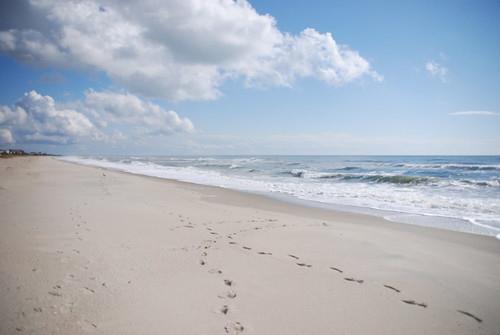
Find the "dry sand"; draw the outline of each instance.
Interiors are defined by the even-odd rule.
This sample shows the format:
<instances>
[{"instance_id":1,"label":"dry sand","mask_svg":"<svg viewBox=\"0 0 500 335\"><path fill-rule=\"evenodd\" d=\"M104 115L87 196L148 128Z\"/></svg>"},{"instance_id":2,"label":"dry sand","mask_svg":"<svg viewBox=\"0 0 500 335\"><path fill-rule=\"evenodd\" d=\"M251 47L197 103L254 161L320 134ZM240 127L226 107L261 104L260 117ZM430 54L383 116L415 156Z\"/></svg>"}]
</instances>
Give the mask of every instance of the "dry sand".
<instances>
[{"instance_id":1,"label":"dry sand","mask_svg":"<svg viewBox=\"0 0 500 335\"><path fill-rule=\"evenodd\" d=\"M0 159L0 334L260 334L500 334L500 241L493 238L394 223L373 217L298 206L260 196L222 189L132 175L62 162L51 158Z\"/></svg>"}]
</instances>

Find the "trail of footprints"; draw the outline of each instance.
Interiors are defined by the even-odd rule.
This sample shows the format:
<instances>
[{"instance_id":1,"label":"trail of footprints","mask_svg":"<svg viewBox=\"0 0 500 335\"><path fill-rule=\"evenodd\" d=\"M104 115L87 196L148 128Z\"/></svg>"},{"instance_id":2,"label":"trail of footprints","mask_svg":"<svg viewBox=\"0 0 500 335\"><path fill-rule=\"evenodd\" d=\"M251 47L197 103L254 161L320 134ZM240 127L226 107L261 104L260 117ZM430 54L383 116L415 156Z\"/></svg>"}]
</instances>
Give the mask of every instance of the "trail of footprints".
<instances>
[{"instance_id":1,"label":"trail of footprints","mask_svg":"<svg viewBox=\"0 0 500 335\"><path fill-rule=\"evenodd\" d=\"M422 308L428 308L428 304L425 302L419 302L412 299L401 299L402 303L415 306ZM310 264L300 261L300 257L296 255L292 254L288 254L287 256L292 259L295 260L295 264L300 267L307 268L312 268L312 264ZM471 313L463 310L455 310L459 313L468 317L469 317L479 323L483 323L482 319ZM362 279L351 277L343 277L345 281L357 284L362 284L366 282ZM383 284L383 287L387 289L392 291L397 294L401 294L403 292L401 290L391 285ZM244 230L240 230L239 233L242 233L254 230L259 230L269 228L277 228L275 227L254 227ZM344 270L333 266L331 266L328 268L340 274L344 274ZM244 245L240 247L247 251L253 251L252 247ZM258 251L257 254L260 255L272 255L271 252ZM234 241L227 242L231 245L237 245L238 243ZM233 233L226 237L231 238L238 233ZM278 220L268 220L272 222L276 222ZM257 222L256 220L252 220L249 222ZM323 226L327 226L327 224L323 222ZM286 225L283 225L279 227L286 227Z\"/></svg>"},{"instance_id":2,"label":"trail of footprints","mask_svg":"<svg viewBox=\"0 0 500 335\"><path fill-rule=\"evenodd\" d=\"M227 289L222 293L218 295L218 298L223 299L228 299L232 300L237 298L237 293L234 289L234 284L233 280L227 278L223 280L224 285ZM240 321L229 321L224 328L225 333L230 334L240 334L246 329ZM206 259L208 255L207 249L210 249L211 247L216 241L212 240L204 240L198 249L206 250L201 253L200 265L206 265L207 263ZM227 244L234 245L238 245L237 241L232 241L233 236L250 231L261 230L267 228L273 228L271 227L254 227L252 228L231 233L225 236L229 240ZM224 304L220 307L219 312L226 317L230 317L230 304ZM211 227L206 227L206 230L217 239L222 238L222 235L217 232ZM207 271L212 274L222 275L223 274L222 270L213 268ZM257 251L257 255L269 256L273 253L266 251ZM253 220L249 222L268 222L270 223L278 221L273 219L266 219L261 221ZM241 246L242 249L247 250L252 250L252 248L247 246ZM217 223L223 223L222 221ZM179 226L174 228L180 228Z\"/></svg>"},{"instance_id":3,"label":"trail of footprints","mask_svg":"<svg viewBox=\"0 0 500 335\"><path fill-rule=\"evenodd\" d=\"M247 252L254 252L258 255L263 256L272 256L274 253L267 251L255 251L252 247L245 245L241 245L233 238L240 234L253 231L273 229L285 227L287 225L271 226L258 226L240 230L223 236L212 228L207 226L214 223L206 223L204 224L210 238L203 240L197 249L201 250L199 262L200 266L207 266L207 261L209 249L216 244L218 239L226 237L229 245L239 247ZM218 294L218 298L226 301L219 309L220 314L229 320L224 327L225 334L241 334L245 329L242 323L231 319L231 309L230 302L238 297L236 290L234 288L235 284L231 279L223 278L222 280L225 288L224 292ZM85 228L86 232L91 230L86 227L87 221L83 220L82 216L71 212L71 221L77 220L76 226L77 230L75 233L79 241L84 241L80 234L80 229ZM178 214L180 224L170 229L172 231L180 229L189 229L198 228L188 218ZM296 264L296 266L307 269L312 268L313 265L302 261L300 257L294 254L285 255ZM419 302L412 299L401 299L402 303L422 308L428 308L428 304L424 302ZM61 285L56 285L47 293L56 298L63 297ZM462 310L457 310L457 312L474 320L478 323L483 323L482 319L472 313ZM343 280L356 284L363 284L366 282L362 279L346 276ZM398 295L402 293L400 289L388 284L382 286ZM251 223L268 223L272 224L278 221L274 219L263 219L261 220L250 220ZM211 268L208 272L222 277L223 271L219 269ZM344 270L330 265L329 269L339 274L344 275ZM95 289L88 287L83 287L83 289L91 294L95 294ZM34 307L33 311L37 313L42 313L43 309L40 307ZM71 250L79 256L80 251L75 248ZM88 321L94 328L98 328L95 323ZM62 255L64 251L58 250L57 253ZM103 282L102 287L106 288L106 284ZM222 221L215 224L222 224ZM33 269L34 272L38 269Z\"/></svg>"},{"instance_id":4,"label":"trail of footprints","mask_svg":"<svg viewBox=\"0 0 500 335\"><path fill-rule=\"evenodd\" d=\"M228 319L227 324L223 327L226 334L236 335L241 333L246 329L239 321L235 321L231 320L230 309L229 303L225 301L225 302L218 310L218 312ZM237 298L237 293L234 289L234 282L230 279L224 278L222 281L225 288L224 292L217 295L218 299L228 300L230 301ZM209 239L203 241L198 247L202 251L200 255L200 265L203 266L207 264L208 251L213 245L217 241ZM222 277L223 271L214 267L207 271L211 274L218 275ZM206 229L209 233L209 235L217 236L221 236L210 227L206 227ZM229 238L231 237L225 236Z\"/></svg>"},{"instance_id":5,"label":"trail of footprints","mask_svg":"<svg viewBox=\"0 0 500 335\"><path fill-rule=\"evenodd\" d=\"M237 294L234 288L234 282L229 279L224 279L223 282L227 289L223 294L219 294L218 297L222 299L233 299L237 298ZM238 321L229 321L224 327L225 332L228 334L239 334L243 332L246 328ZM219 311L222 315L228 316L230 309L228 304L223 304ZM222 274L222 271L218 270L217 274Z\"/></svg>"},{"instance_id":6,"label":"trail of footprints","mask_svg":"<svg viewBox=\"0 0 500 335\"><path fill-rule=\"evenodd\" d=\"M204 226L211 238L205 239L197 248L201 250L199 262L201 266L207 265L208 250L216 244L218 239L225 237L228 241L228 245L237 246L248 252L256 252L257 255L266 256L272 256L273 253L266 251L254 251L252 247L245 245L240 246L238 242L233 240L237 235L253 231L273 229L285 227L288 225L269 226L258 226L240 230L223 236L209 226L214 223L205 223ZM245 327L238 321L230 320L230 304L226 303L221 306L219 311L223 316L228 318L228 322L223 330L228 334L239 334L245 331ZM230 301L237 298L237 293L234 288L235 283L232 280L225 278L223 282L226 289L223 293L219 294L218 298ZM188 218L178 214L179 220L181 224L170 230L183 229L192 229L198 226L193 224ZM308 269L313 267L313 265L301 261L300 257L294 254L287 254L287 258L294 261L297 266ZM427 309L428 303L416 301L412 299L401 299L401 303ZM462 310L457 310L457 312L474 320L478 323L483 323L482 319L472 313ZM349 276L342 277L346 282L350 282L356 284L364 284L365 280ZM400 289L388 284L383 284L383 287L397 294L403 294ZM250 220L249 223L267 223L272 224L278 221L274 219L261 219L260 221L256 220ZM339 274L344 274L344 270L330 265L329 269ZM219 269L209 269L209 273L222 276L223 272ZM49 294L60 297L57 285L53 289ZM85 289L94 293L94 290L85 287ZM225 223L222 221L215 224L220 224ZM74 252L79 253L75 248ZM83 221L84 225L88 222ZM76 227L80 227L79 223Z\"/></svg>"},{"instance_id":7,"label":"trail of footprints","mask_svg":"<svg viewBox=\"0 0 500 335\"><path fill-rule=\"evenodd\" d=\"M86 232L90 232L91 230L88 226L88 221L83 218L80 214L77 206L69 211L69 213L71 224L74 224L75 229L74 233L75 239L70 242L70 245L65 245L64 247L69 249L69 251L59 250L61 249L55 250L55 255L62 260L68 257L82 257L80 249L81 243L85 241L83 237ZM77 283L82 283L81 279L76 280L77 276L73 273L69 273L66 278L62 280L57 284L52 286L47 292L47 293L53 301L49 300L51 305L46 307L39 306L33 306L31 310L35 313L46 313L46 309L51 310L59 307L57 306L71 306L68 308L72 309L74 301L67 301L72 298L64 294L64 282L68 285L74 285ZM97 288L92 288L88 286L83 286L81 289L90 294L95 294ZM96 323L88 320L84 321L94 328L97 328ZM22 332L26 329L20 326L15 328L16 332ZM89 266L85 265L80 268L84 272L89 270ZM103 282L99 287L107 288L106 283ZM95 281L96 277L88 277L87 280ZM40 269L32 268L32 272L35 273ZM82 206L87 206L88 202L84 202ZM22 315L27 315L24 311ZM73 256L69 255L73 252Z\"/></svg>"}]
</instances>

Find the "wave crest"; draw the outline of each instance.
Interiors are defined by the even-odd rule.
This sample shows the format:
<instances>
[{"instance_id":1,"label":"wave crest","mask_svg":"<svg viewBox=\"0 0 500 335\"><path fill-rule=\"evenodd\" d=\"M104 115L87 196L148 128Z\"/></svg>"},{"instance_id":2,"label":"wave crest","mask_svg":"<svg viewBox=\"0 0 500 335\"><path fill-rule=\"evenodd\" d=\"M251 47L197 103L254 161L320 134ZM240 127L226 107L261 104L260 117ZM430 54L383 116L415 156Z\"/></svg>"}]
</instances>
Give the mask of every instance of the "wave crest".
<instances>
[{"instance_id":1,"label":"wave crest","mask_svg":"<svg viewBox=\"0 0 500 335\"><path fill-rule=\"evenodd\" d=\"M411 176L401 175L366 175L344 174L328 174L317 177L320 179L333 179L347 181L363 181L379 183L404 184L422 184L430 182L433 179L426 177Z\"/></svg>"}]
</instances>

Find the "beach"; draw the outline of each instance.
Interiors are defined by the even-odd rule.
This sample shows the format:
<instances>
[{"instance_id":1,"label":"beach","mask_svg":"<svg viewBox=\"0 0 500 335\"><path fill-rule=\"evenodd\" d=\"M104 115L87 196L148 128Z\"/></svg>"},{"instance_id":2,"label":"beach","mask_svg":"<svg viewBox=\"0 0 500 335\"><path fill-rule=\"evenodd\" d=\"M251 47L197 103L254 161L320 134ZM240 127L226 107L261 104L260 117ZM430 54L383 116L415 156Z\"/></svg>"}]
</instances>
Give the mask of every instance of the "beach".
<instances>
[{"instance_id":1,"label":"beach","mask_svg":"<svg viewBox=\"0 0 500 335\"><path fill-rule=\"evenodd\" d=\"M244 192L137 175L65 162L49 157L25 157L0 160L0 334L369 334L496 334L500 332L500 240L492 237L391 222L379 217L304 206Z\"/></svg>"}]
</instances>

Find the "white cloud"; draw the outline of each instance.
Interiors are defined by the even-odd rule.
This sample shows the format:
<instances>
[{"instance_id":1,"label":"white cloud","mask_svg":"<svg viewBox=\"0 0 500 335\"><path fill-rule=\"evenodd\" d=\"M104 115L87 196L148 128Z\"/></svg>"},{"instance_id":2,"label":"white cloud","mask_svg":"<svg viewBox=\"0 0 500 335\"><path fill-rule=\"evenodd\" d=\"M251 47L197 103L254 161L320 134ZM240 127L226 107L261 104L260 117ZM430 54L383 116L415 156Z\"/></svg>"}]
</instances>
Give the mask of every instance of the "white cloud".
<instances>
[{"instance_id":1,"label":"white cloud","mask_svg":"<svg viewBox=\"0 0 500 335\"><path fill-rule=\"evenodd\" d=\"M58 103L50 96L44 96L34 91L26 93L14 106L0 106L0 142L5 143L11 143L18 142L22 143L35 142L62 144L74 143L86 140L116 142L127 138L119 128L125 128L126 133L132 136L147 136L168 135L178 132L188 133L194 131L193 125L189 119L179 117L177 113L163 109L161 106L145 101L129 93L101 92L90 91L86 92L85 99L64 104Z\"/></svg>"},{"instance_id":2,"label":"white cloud","mask_svg":"<svg viewBox=\"0 0 500 335\"><path fill-rule=\"evenodd\" d=\"M425 68L430 75L438 78L445 83L448 72L448 69L445 67L434 61L429 61L425 64Z\"/></svg>"},{"instance_id":3,"label":"white cloud","mask_svg":"<svg viewBox=\"0 0 500 335\"><path fill-rule=\"evenodd\" d=\"M320 33L310 27L296 36L279 31L273 16L260 14L245 0L224 0L212 1L196 0L174 1L133 1L103 0L98 3L93 1L32 0L30 9L43 24L19 23L0 33L0 50L21 60L37 64L98 70L102 71L129 91L152 97L161 97L173 100L198 99L214 99L220 94L219 88L224 79L241 77L249 84L290 86L299 78L312 77L334 85L341 85L367 75L380 81L381 77L371 69L369 62L348 46L338 44L329 33Z\"/></svg>"},{"instance_id":4,"label":"white cloud","mask_svg":"<svg viewBox=\"0 0 500 335\"><path fill-rule=\"evenodd\" d=\"M0 129L0 144L10 144L14 143L14 140L11 131L8 129Z\"/></svg>"},{"instance_id":5,"label":"white cloud","mask_svg":"<svg viewBox=\"0 0 500 335\"><path fill-rule=\"evenodd\" d=\"M500 113L489 111L458 111L460 112L455 112L449 113L449 115L456 116L500 116Z\"/></svg>"},{"instance_id":6,"label":"white cloud","mask_svg":"<svg viewBox=\"0 0 500 335\"><path fill-rule=\"evenodd\" d=\"M43 96L34 91L25 94L12 108L8 106L0 106L0 125L3 129L7 129L11 135L11 143L15 141L27 142L74 143L77 139L86 137L97 138L100 134L90 120L84 115L72 109L60 108L50 96Z\"/></svg>"},{"instance_id":7,"label":"white cloud","mask_svg":"<svg viewBox=\"0 0 500 335\"><path fill-rule=\"evenodd\" d=\"M158 105L142 100L136 96L129 93L103 92L98 92L91 90L86 92L83 105L86 112L92 114L99 123L104 126L109 123L116 124L130 124L143 127L145 133L167 135L177 132L194 132L194 127L191 121L186 118L181 118L176 112L166 110Z\"/></svg>"},{"instance_id":8,"label":"white cloud","mask_svg":"<svg viewBox=\"0 0 500 335\"><path fill-rule=\"evenodd\" d=\"M271 54L247 61L237 70L245 75L247 82L251 84L290 86L299 78L314 77L332 85L341 85L365 75L369 75L377 81L383 78L370 68L370 64L355 51L346 46L337 44L330 33L322 34L311 28L307 28L296 36L286 34Z\"/></svg>"}]
</instances>

